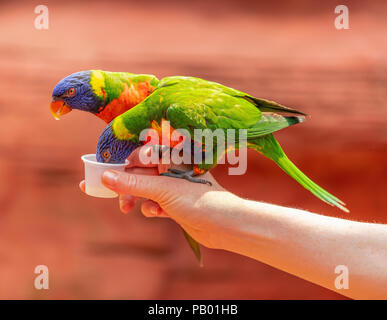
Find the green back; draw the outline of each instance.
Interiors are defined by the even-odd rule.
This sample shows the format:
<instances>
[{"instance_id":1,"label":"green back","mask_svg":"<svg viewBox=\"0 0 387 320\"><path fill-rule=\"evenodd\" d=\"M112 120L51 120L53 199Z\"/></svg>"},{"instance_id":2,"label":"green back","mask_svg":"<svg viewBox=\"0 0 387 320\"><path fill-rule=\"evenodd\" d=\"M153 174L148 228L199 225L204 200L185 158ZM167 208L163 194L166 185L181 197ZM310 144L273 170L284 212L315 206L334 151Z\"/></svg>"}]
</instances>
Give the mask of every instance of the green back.
<instances>
[{"instance_id":1,"label":"green back","mask_svg":"<svg viewBox=\"0 0 387 320\"><path fill-rule=\"evenodd\" d=\"M160 123L162 118L170 121L172 127L176 129L183 128L189 131L192 137L195 129L209 129L213 130L220 129L224 130L231 129L250 129L250 138L276 131L297 121L286 121L286 117L270 117L270 121L260 121L262 114L259 106L254 102L254 98L245 93L214 82L192 77L175 76L161 79L155 91L140 104L113 120L124 124L125 128L134 136L130 139L136 140L141 130L149 128L153 119ZM264 130L258 130L256 126L264 126ZM122 126L117 126L118 130L122 130ZM281 105L275 104L276 109Z\"/></svg>"}]
</instances>

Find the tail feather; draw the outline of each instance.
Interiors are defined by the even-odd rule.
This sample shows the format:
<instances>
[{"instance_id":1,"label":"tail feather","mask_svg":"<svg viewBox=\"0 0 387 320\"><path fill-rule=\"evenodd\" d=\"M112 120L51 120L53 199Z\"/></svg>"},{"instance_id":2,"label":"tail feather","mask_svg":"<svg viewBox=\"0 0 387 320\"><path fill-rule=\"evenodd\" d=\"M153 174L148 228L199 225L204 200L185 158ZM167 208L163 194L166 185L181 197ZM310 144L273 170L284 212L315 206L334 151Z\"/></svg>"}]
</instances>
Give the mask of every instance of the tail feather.
<instances>
[{"instance_id":1,"label":"tail feather","mask_svg":"<svg viewBox=\"0 0 387 320\"><path fill-rule=\"evenodd\" d=\"M304 174L286 157L279 159L277 163L281 169L285 171L289 175L295 179L298 182L306 189L313 193L317 197L323 201L333 206L335 206L346 212L350 211L344 207L345 203L322 188L315 183L311 180Z\"/></svg>"},{"instance_id":2,"label":"tail feather","mask_svg":"<svg viewBox=\"0 0 387 320\"><path fill-rule=\"evenodd\" d=\"M295 124L301 123L305 121L305 116L285 116L273 113L262 113L260 120L252 127L247 130L247 139L254 139L285 128Z\"/></svg>"},{"instance_id":3,"label":"tail feather","mask_svg":"<svg viewBox=\"0 0 387 320\"><path fill-rule=\"evenodd\" d=\"M182 230L187 241L194 254L197 259L199 263L200 267L203 267L203 262L201 253L200 244L194 239L182 228Z\"/></svg>"},{"instance_id":4,"label":"tail feather","mask_svg":"<svg viewBox=\"0 0 387 320\"><path fill-rule=\"evenodd\" d=\"M260 138L253 141L249 141L249 147L253 148L267 157L272 160L275 161L280 168L304 187L321 200L346 212L350 211L345 207L345 203L322 188L315 183L310 179L295 166L287 157L274 137L270 134Z\"/></svg>"},{"instance_id":5,"label":"tail feather","mask_svg":"<svg viewBox=\"0 0 387 320\"><path fill-rule=\"evenodd\" d=\"M273 101L265 100L267 99L258 98L250 96L244 96L243 98L247 100L255 105L263 112L274 112L287 113L296 114L300 115L307 116L307 114L303 112L281 105Z\"/></svg>"}]
</instances>

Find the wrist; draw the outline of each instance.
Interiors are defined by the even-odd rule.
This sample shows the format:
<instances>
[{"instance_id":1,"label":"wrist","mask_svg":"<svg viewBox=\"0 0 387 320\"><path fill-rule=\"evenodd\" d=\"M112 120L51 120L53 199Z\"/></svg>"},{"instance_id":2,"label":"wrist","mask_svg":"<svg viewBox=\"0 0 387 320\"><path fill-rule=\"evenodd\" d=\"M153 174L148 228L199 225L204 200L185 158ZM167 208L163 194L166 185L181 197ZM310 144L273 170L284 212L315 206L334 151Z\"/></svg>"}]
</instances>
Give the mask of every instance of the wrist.
<instances>
[{"instance_id":1,"label":"wrist","mask_svg":"<svg viewBox=\"0 0 387 320\"><path fill-rule=\"evenodd\" d=\"M246 239L250 237L252 230L256 229L252 224L256 225L259 220L259 212L256 211L256 208L251 208L251 204L255 202L244 199L229 192L218 192L215 197L213 194L208 197L209 203L205 204L206 210L204 210L209 217L208 221L207 230L206 230L210 236L212 245L213 248L226 250L240 253L240 248L245 247Z\"/></svg>"},{"instance_id":2,"label":"wrist","mask_svg":"<svg viewBox=\"0 0 387 320\"><path fill-rule=\"evenodd\" d=\"M228 210L223 222L216 232L217 240L216 242L217 248L256 258L261 255L262 251L277 245L277 240L270 227L271 218L267 213L268 209L271 205L264 203L247 200L233 195L231 203L228 203Z\"/></svg>"}]
</instances>

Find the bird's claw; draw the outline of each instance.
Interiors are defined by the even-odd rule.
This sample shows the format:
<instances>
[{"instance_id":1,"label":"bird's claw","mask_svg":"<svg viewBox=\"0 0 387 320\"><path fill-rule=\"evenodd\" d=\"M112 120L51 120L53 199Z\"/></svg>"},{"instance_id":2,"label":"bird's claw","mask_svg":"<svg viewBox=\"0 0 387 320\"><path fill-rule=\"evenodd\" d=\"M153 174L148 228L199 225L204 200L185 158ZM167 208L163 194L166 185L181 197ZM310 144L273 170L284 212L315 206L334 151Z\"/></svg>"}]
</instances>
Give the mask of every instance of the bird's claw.
<instances>
[{"instance_id":1,"label":"bird's claw","mask_svg":"<svg viewBox=\"0 0 387 320\"><path fill-rule=\"evenodd\" d=\"M203 179L197 178L192 175L194 174L193 170L187 171L187 172L175 169L168 169L169 172L161 173L160 176L165 176L182 179L185 179L191 182L196 183L207 184L212 187L212 183L210 181Z\"/></svg>"}]
</instances>

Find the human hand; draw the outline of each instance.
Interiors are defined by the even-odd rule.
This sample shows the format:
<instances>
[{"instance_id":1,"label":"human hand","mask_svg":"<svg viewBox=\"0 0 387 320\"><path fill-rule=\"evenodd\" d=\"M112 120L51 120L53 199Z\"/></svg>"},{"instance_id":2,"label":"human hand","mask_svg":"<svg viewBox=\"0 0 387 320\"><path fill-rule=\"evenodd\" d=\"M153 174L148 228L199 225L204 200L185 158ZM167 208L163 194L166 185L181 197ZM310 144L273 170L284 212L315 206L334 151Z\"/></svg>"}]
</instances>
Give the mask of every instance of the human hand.
<instances>
[{"instance_id":1,"label":"human hand","mask_svg":"<svg viewBox=\"0 0 387 320\"><path fill-rule=\"evenodd\" d=\"M387 237L387 225L359 222L325 216L297 209L242 199L223 189L208 172L202 177L212 182L212 186L194 183L179 179L158 175L160 170L164 172L166 168L142 165L139 159L139 148L130 156L130 167L127 172L106 171L101 180L106 186L120 195L120 207L123 212L128 213L140 198L147 199L142 203L141 210L146 217L168 217L180 224L190 236L200 243L211 248L223 249L250 257L304 279L343 294L342 288L338 288L333 280L333 267L342 264L351 270L351 287L344 292L348 297L364 299L386 299L387 274L386 270L387 250L385 245ZM79 185L84 192L84 181Z\"/></svg>"},{"instance_id":2,"label":"human hand","mask_svg":"<svg viewBox=\"0 0 387 320\"><path fill-rule=\"evenodd\" d=\"M146 199L141 205L141 211L147 217L168 217L174 220L188 233L196 240L207 247L218 248L223 247L221 243L222 235L229 228L231 223L228 217L232 217L232 208L237 207L241 199L222 188L210 173L203 174L202 178L211 182L213 186L189 182L184 180L157 175L167 170L166 165L143 165L140 159L140 152L148 152L146 148L142 147L135 150L129 157L130 164L125 172L109 170L105 172L102 178L104 185L120 195L119 200L121 212L127 213L132 210L136 202L142 198ZM80 184L80 189L84 192L84 180Z\"/></svg>"}]
</instances>

